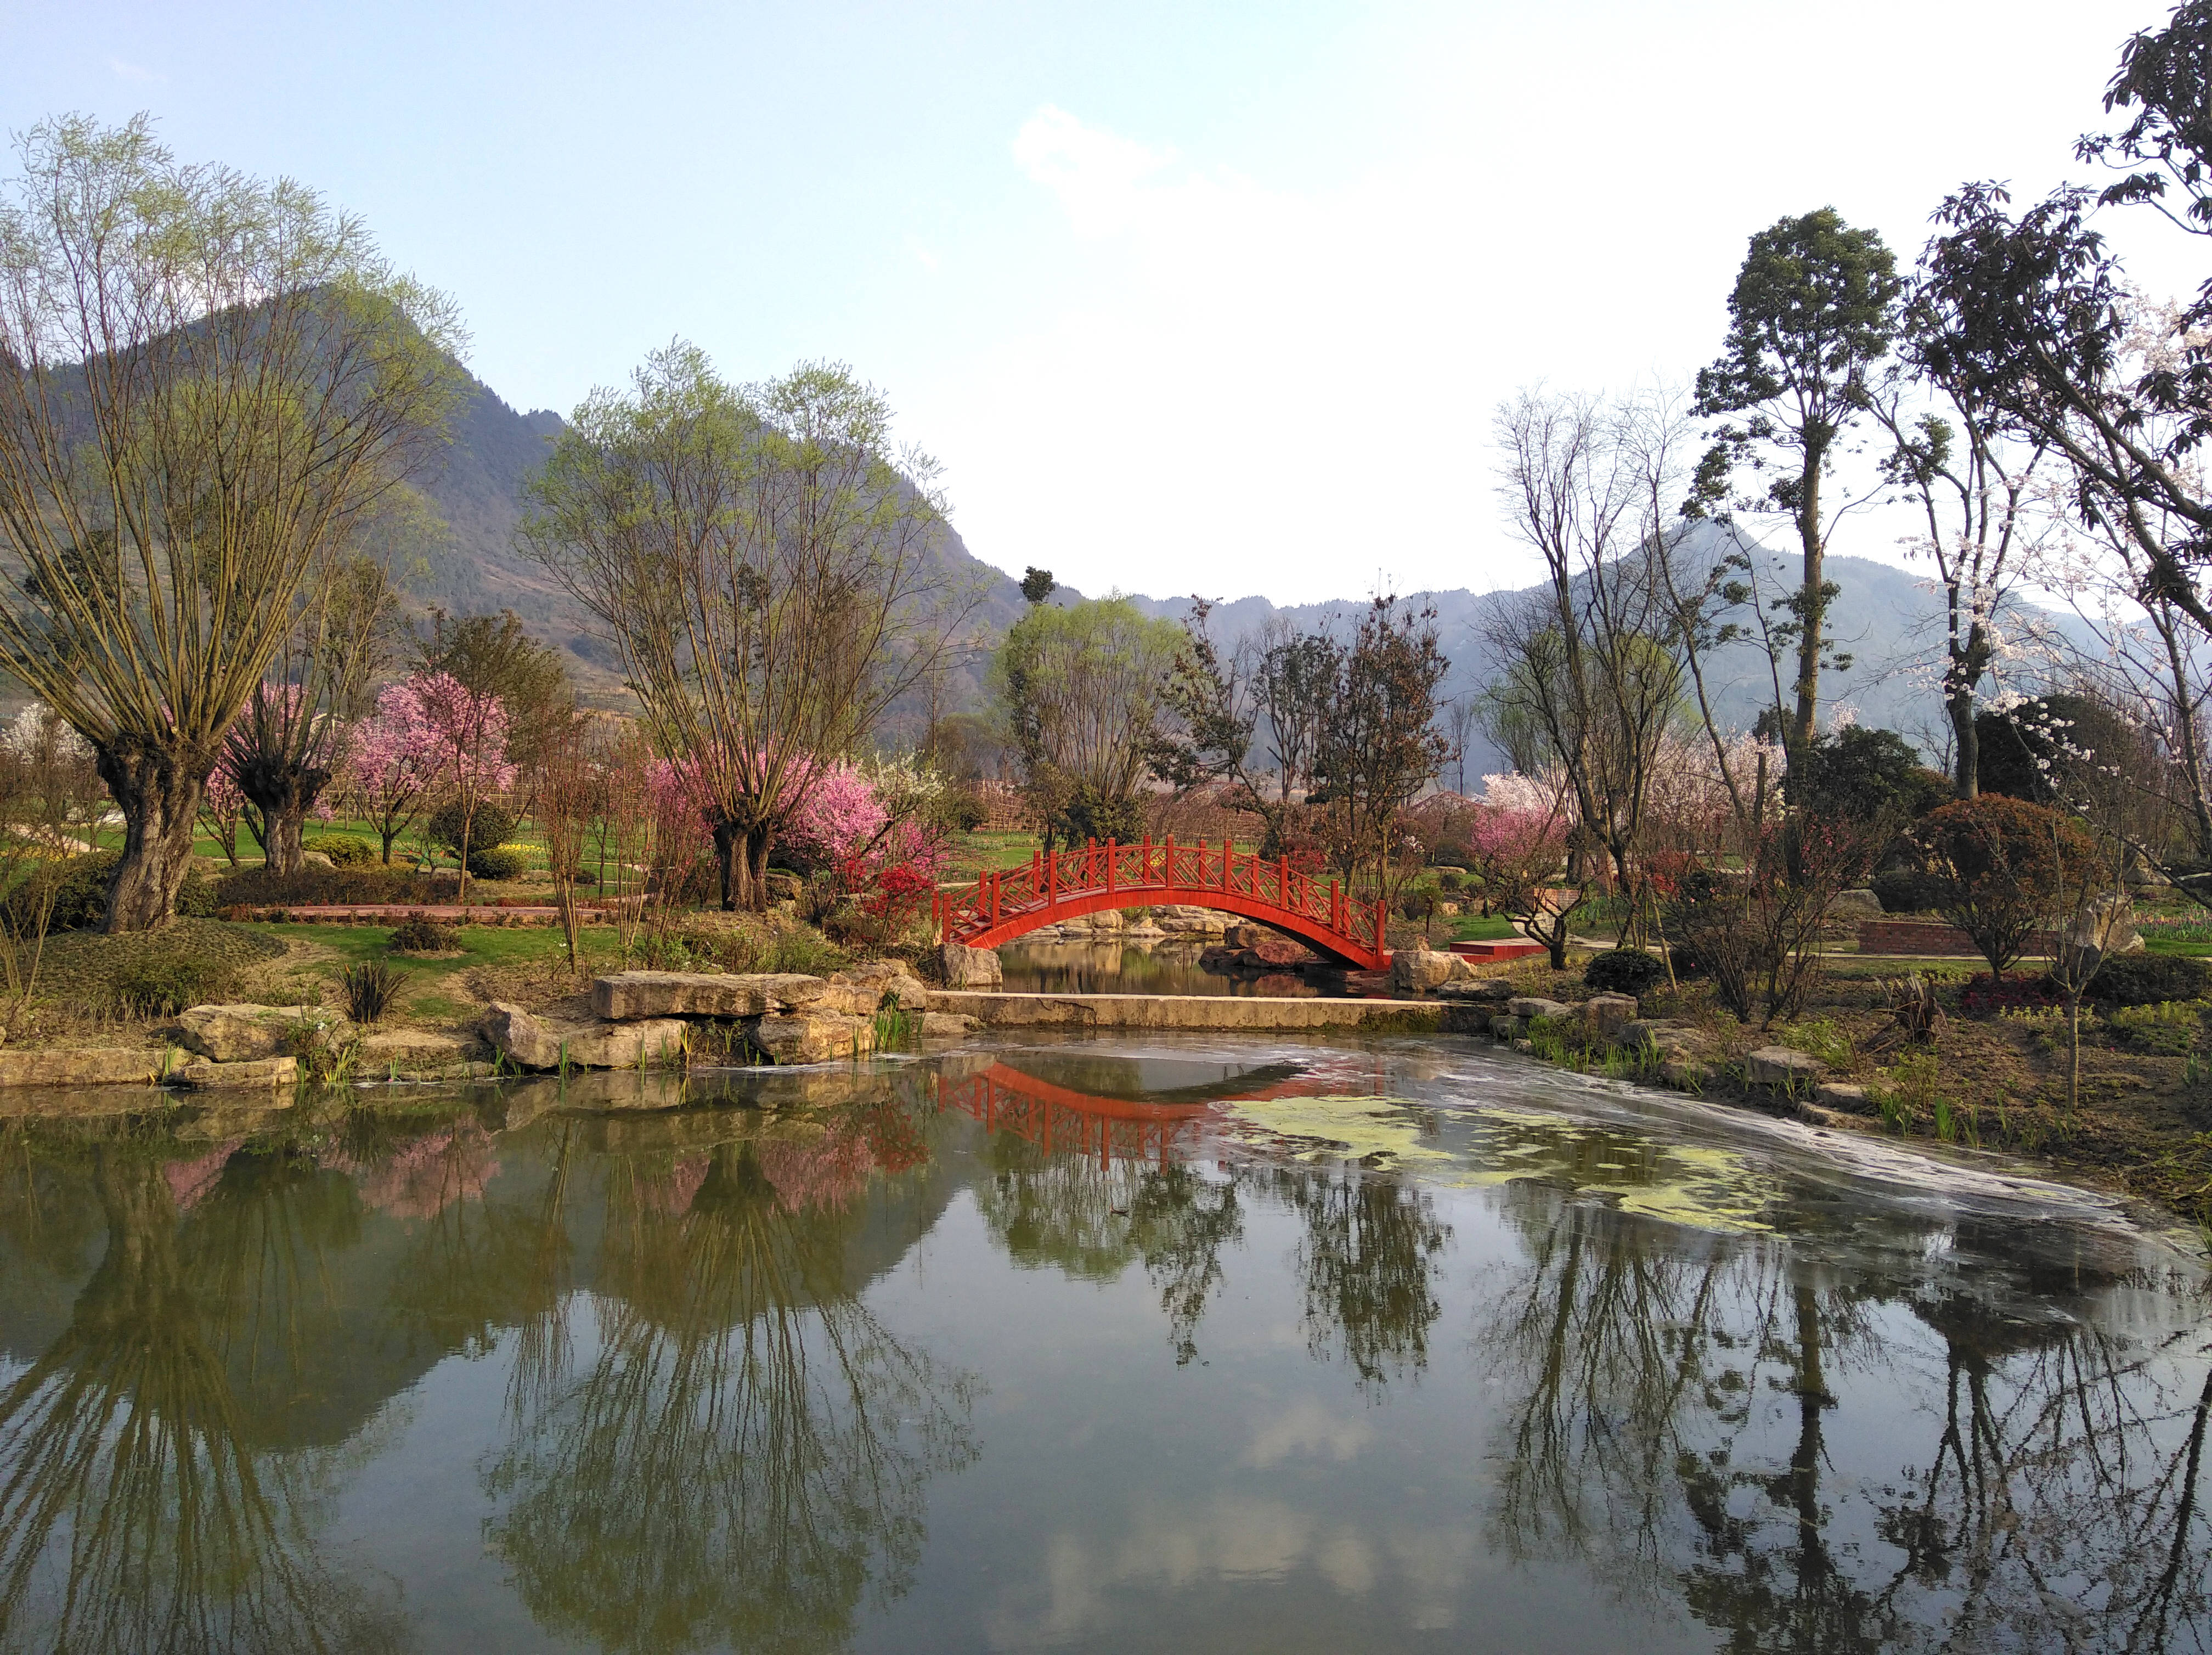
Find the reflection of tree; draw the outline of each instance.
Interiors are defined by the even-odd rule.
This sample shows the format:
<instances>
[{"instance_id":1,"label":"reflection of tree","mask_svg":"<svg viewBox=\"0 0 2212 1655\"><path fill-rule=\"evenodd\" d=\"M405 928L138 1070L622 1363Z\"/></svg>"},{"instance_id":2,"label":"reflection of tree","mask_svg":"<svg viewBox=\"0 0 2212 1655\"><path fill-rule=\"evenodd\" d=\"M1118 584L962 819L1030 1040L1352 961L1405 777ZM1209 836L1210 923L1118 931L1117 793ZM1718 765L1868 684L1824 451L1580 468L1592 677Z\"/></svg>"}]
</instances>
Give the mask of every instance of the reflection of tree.
<instances>
[{"instance_id":1,"label":"reflection of tree","mask_svg":"<svg viewBox=\"0 0 2212 1655\"><path fill-rule=\"evenodd\" d=\"M921 1500L927 1477L972 1458L970 1380L901 1345L857 1300L843 1259L866 1209L783 1200L752 1141L716 1145L684 1210L669 1198L683 1167L640 1178L618 1162L611 1168L604 1232L605 1269L596 1351L574 1376L548 1374L517 1398L517 1436L487 1476L500 1509L487 1527L531 1609L548 1630L618 1650L673 1650L725 1643L750 1651L822 1648L849 1639L860 1608L903 1591L922 1542Z\"/></svg>"},{"instance_id":2,"label":"reflection of tree","mask_svg":"<svg viewBox=\"0 0 2212 1655\"><path fill-rule=\"evenodd\" d=\"M1211 1181L1186 1163L1123 1160L1103 1166L1087 1155L1049 1154L1012 1132L995 1135L989 1144L992 1175L975 1192L987 1226L1018 1265L1055 1267L1080 1280L1112 1281L1141 1261L1170 1320L1170 1340L1180 1366L1194 1360L1196 1326L1222 1277L1221 1251L1242 1238L1243 1219L1234 1180Z\"/></svg>"},{"instance_id":3,"label":"reflection of tree","mask_svg":"<svg viewBox=\"0 0 2212 1655\"><path fill-rule=\"evenodd\" d=\"M1441 1311L1435 1291L1451 1228L1436 1217L1430 1196L1418 1188L1356 1167L1273 1168L1255 1176L1306 1225L1294 1260L1304 1293L1304 1320L1310 1351L1319 1360L1336 1351L1352 1366L1363 1387L1372 1389L1407 1371L1418 1373L1426 1364L1428 1332Z\"/></svg>"},{"instance_id":4,"label":"reflection of tree","mask_svg":"<svg viewBox=\"0 0 2212 1655\"><path fill-rule=\"evenodd\" d=\"M219 1188L200 1208L243 1225L182 1226L160 1161L121 1144L93 1150L92 1180L107 1228L107 1247L63 1336L0 1396L0 1458L9 1468L0 1494L0 1638L69 1648L167 1651L390 1647L402 1640L398 1625L321 1566L308 1529L319 1500L313 1456L259 1457L249 1446L248 1415L226 1368L256 1338L254 1260L240 1250L241 1235L251 1232L278 1255L314 1242L313 1211L307 1226L264 1221L288 1184L255 1190L257 1168L242 1165L237 1194ZM260 1262L280 1272L291 1266L264 1251Z\"/></svg>"},{"instance_id":5,"label":"reflection of tree","mask_svg":"<svg viewBox=\"0 0 2212 1655\"><path fill-rule=\"evenodd\" d=\"M2163 1354L2124 1351L2069 1321L2025 1324L1958 1299L1932 1305L1917 1281L1881 1291L1824 1287L1772 1242L1698 1237L1527 1189L1510 1198L1526 1250L1477 1338L1511 1388L1510 1440L1496 1516L1502 1545L1522 1556L1583 1556L1622 1591L1678 1597L1738 1650L1841 1651L1943 1646L2162 1648L2204 1638L2206 1536L2196 1492L2208 1396ZM1856 1368L1892 1405L1884 1437L1903 1445L1918 1420L1935 1419L1926 1463L1831 1486L1826 1421L1839 1367ZM1936 1336L1933 1344L1895 1305L1906 1305Z\"/></svg>"}]
</instances>

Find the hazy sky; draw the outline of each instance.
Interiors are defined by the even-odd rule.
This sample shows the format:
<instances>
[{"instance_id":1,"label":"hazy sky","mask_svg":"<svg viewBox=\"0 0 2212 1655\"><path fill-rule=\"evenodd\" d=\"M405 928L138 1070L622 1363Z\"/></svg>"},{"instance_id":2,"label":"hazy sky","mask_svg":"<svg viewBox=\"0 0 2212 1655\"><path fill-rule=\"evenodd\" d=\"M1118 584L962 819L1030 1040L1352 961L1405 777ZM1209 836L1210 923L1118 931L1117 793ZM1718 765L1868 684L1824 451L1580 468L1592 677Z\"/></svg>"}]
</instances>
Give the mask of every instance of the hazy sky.
<instances>
[{"instance_id":1,"label":"hazy sky","mask_svg":"<svg viewBox=\"0 0 2212 1655\"><path fill-rule=\"evenodd\" d=\"M1008 570L1039 563L1081 587L1309 600L1398 588L1516 584L1526 569L1502 531L1492 489L1491 411L1521 383L1592 388L1692 374L1715 353L1747 235L1783 215L1828 204L1917 253L1930 209L1963 178L1996 176L2035 193L2064 176L2126 33L2162 18L2163 5L2092 0L1863 0L1857 4L1197 4L426 5L0 3L0 109L11 130L68 109L117 119L146 109L179 155L297 177L367 217L397 260L457 296L473 334L473 370L514 405L567 410L676 335L698 342L735 378L765 377L809 356L846 360L890 394L904 435L936 454L970 549ZM2161 291L2195 285L2194 249L2139 232L2138 275ZM1889 529L1871 524L1833 550L1893 557Z\"/></svg>"}]
</instances>

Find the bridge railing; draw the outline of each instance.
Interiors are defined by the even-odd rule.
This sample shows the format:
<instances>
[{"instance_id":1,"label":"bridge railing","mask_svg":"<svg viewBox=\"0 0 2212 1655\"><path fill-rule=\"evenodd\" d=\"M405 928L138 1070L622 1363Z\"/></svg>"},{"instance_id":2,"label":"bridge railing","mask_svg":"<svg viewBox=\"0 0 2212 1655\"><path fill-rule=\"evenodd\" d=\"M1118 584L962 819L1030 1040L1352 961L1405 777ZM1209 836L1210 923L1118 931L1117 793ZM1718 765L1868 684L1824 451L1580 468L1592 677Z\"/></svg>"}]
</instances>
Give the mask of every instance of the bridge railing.
<instances>
[{"instance_id":1,"label":"bridge railing","mask_svg":"<svg viewBox=\"0 0 2212 1655\"><path fill-rule=\"evenodd\" d=\"M1291 867L1286 859L1264 859L1228 843L1177 844L1171 836L1163 842L1089 843L1080 850L1036 854L1029 867L984 873L974 886L937 895L936 918L941 940L951 942L988 933L1012 920L1052 910L1071 897L1129 892L1131 905L1143 905L1148 897L1186 899L1202 906L1210 893L1233 895L1317 926L1362 951L1378 952L1384 947L1385 910L1382 903L1354 896L1333 878L1326 883Z\"/></svg>"}]
</instances>

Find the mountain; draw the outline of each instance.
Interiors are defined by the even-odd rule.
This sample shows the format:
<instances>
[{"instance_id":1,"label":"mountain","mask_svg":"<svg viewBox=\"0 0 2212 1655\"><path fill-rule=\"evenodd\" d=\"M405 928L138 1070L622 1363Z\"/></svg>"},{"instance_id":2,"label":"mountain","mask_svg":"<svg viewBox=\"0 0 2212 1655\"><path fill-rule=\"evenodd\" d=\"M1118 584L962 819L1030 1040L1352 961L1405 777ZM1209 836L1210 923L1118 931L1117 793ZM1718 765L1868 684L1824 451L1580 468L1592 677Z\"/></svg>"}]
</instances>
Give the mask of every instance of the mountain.
<instances>
[{"instance_id":1,"label":"mountain","mask_svg":"<svg viewBox=\"0 0 2212 1655\"><path fill-rule=\"evenodd\" d=\"M552 411L517 411L471 375L467 393L442 453L415 482L437 517L393 564L400 586L418 605L437 605L457 615L511 609L536 636L562 651L588 700L611 704L622 700L620 660L611 645L597 635L590 618L546 570L520 549L515 534L526 510L523 486L566 423ZM969 626L989 641L1000 636L1024 606L1017 581L975 558L949 525L936 557L952 575L973 583L978 601ZM981 658L973 649L964 652L948 675L944 695L947 711L981 703Z\"/></svg>"},{"instance_id":2,"label":"mountain","mask_svg":"<svg viewBox=\"0 0 2212 1655\"><path fill-rule=\"evenodd\" d=\"M515 545L525 481L564 423L550 411L516 411L474 379L441 462L418 481L440 519L403 563L401 584L414 599L462 614L511 608L536 634L563 652L588 698L611 705L622 698L619 662L578 605ZM1831 556L1827 572L1841 588L1829 622L1836 648L1856 657L1850 670L1823 674L1826 715L1844 711L1930 744L1942 721L1932 688L1932 663L1940 647L1940 600L1923 575L1865 558ZM940 687L939 710L948 713L981 708L983 655L1024 606L1016 579L975 557L949 524L936 554L946 573L969 583L977 602L967 628L969 646L958 652ZM1486 619L1522 593L1460 589L1406 594L1436 609L1443 647L1453 664L1443 691L1451 698L1479 694L1498 670L1483 636ZM1214 605L1210 626L1224 651L1278 617L1302 629L1356 618L1361 600L1279 606L1262 596L1245 596ZM1748 727L1774 693L1765 656L1747 640L1719 652L1710 675L1718 711L1731 723ZM1741 541L1764 566L1760 581L1777 596L1796 585L1796 558ZM1682 552L1692 568L1703 568L1727 552L1726 530L1695 524ZM1132 599L1145 612L1180 621L1191 613L1191 597ZM2021 605L2014 616L2081 639L2078 622ZM1486 743L1471 744L1466 766L1469 780L1504 764ZM923 715L919 695L894 710L896 723L910 733ZM1054 600L1071 601L1080 594L1062 587Z\"/></svg>"}]
</instances>

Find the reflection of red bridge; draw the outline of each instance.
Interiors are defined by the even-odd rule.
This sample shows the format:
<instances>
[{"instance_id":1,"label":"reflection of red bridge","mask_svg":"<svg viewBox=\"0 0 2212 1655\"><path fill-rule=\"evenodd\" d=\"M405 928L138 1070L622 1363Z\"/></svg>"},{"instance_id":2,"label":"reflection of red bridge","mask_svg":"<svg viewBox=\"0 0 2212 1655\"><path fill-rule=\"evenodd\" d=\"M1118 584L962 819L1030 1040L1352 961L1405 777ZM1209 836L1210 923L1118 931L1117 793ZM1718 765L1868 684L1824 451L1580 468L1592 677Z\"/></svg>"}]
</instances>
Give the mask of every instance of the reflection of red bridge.
<instances>
[{"instance_id":1,"label":"reflection of red bridge","mask_svg":"<svg viewBox=\"0 0 2212 1655\"><path fill-rule=\"evenodd\" d=\"M1388 966L1384 904L1355 899L1333 879L1325 885L1287 864L1237 853L1232 843L1176 846L1171 837L1163 844L1090 843L1082 850L1038 855L1027 868L986 873L971 887L938 893L933 914L942 941L990 948L1036 928L1102 910L1168 904L1201 906L1253 918L1300 936L1330 956L1369 970Z\"/></svg>"},{"instance_id":2,"label":"reflection of red bridge","mask_svg":"<svg viewBox=\"0 0 2212 1655\"><path fill-rule=\"evenodd\" d=\"M1165 1168L1171 1147L1195 1139L1212 1103L1340 1094L1348 1084L1342 1074L1307 1074L1219 1098L1158 1103L1116 1098L1079 1092L996 1062L986 1072L942 1086L939 1102L962 1110L992 1131L1012 1131L1039 1145L1042 1150L1096 1153L1103 1166L1115 1159L1155 1161Z\"/></svg>"}]
</instances>

